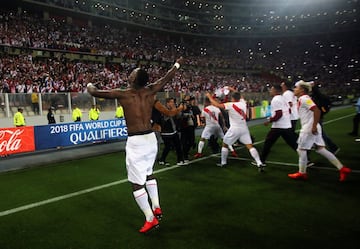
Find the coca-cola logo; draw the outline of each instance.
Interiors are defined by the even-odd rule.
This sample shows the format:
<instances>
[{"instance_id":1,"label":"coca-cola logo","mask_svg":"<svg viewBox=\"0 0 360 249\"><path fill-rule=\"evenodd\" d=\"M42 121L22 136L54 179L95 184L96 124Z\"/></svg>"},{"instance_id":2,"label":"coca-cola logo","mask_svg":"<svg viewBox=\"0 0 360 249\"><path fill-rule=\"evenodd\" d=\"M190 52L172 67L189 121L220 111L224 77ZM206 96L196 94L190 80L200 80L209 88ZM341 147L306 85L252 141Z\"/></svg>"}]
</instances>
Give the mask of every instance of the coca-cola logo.
<instances>
[{"instance_id":1,"label":"coca-cola logo","mask_svg":"<svg viewBox=\"0 0 360 249\"><path fill-rule=\"evenodd\" d=\"M18 129L14 130L0 130L0 153L5 151L6 152L11 152L19 150L22 144L22 140L18 137L24 132L24 130Z\"/></svg>"}]
</instances>

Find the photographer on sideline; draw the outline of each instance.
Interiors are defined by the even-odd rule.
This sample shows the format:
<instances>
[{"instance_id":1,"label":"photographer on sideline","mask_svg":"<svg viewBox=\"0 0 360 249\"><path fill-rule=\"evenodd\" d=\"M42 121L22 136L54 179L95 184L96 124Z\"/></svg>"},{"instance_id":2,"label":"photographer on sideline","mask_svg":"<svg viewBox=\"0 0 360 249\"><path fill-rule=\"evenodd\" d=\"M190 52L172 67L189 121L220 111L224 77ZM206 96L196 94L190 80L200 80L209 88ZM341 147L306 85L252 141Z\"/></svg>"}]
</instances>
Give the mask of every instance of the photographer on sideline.
<instances>
[{"instance_id":1,"label":"photographer on sideline","mask_svg":"<svg viewBox=\"0 0 360 249\"><path fill-rule=\"evenodd\" d=\"M185 96L184 98L184 102L182 103L186 104L186 110L183 111L181 116L180 123L181 141L184 157L184 162L188 164L189 158L189 153L191 149L196 147L195 140L195 130L198 125L200 125L200 116L201 112L198 106L195 105L195 97L193 96Z\"/></svg>"}]
</instances>

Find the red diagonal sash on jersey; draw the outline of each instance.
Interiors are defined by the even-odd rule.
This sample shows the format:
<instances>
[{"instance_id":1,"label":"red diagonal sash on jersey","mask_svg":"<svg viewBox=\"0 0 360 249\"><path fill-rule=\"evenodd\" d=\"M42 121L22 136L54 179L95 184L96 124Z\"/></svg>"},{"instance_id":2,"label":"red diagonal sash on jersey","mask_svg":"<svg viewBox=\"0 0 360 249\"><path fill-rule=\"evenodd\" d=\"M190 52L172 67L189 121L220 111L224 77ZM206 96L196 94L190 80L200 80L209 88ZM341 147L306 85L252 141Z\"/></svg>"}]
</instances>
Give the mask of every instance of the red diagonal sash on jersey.
<instances>
[{"instance_id":1,"label":"red diagonal sash on jersey","mask_svg":"<svg viewBox=\"0 0 360 249\"><path fill-rule=\"evenodd\" d=\"M217 118L214 113L209 110L210 109L204 108L204 111L210 115L212 119L213 118L216 122L217 120Z\"/></svg>"},{"instance_id":2,"label":"red diagonal sash on jersey","mask_svg":"<svg viewBox=\"0 0 360 249\"><path fill-rule=\"evenodd\" d=\"M245 121L246 119L246 113L245 115L244 111L234 104L233 105L234 110L238 112L243 118Z\"/></svg>"}]
</instances>

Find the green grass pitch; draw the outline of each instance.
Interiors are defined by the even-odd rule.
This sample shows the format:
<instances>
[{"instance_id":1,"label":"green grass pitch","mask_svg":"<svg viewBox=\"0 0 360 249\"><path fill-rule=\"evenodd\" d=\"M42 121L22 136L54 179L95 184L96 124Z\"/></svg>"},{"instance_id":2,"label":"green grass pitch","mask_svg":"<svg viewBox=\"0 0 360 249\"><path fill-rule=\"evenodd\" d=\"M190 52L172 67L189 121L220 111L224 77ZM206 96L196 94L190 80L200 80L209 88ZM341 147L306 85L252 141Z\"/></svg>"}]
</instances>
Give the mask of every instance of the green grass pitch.
<instances>
[{"instance_id":1,"label":"green grass pitch","mask_svg":"<svg viewBox=\"0 0 360 249\"><path fill-rule=\"evenodd\" d=\"M208 156L194 161L188 166L155 167L159 186L160 200L164 214L159 228L146 235L138 234L138 229L143 225L144 217L134 201L130 186L126 179L124 152L115 153L89 158L13 172L0 174L0 249L129 249L156 248L183 249L188 248L205 249L242 248L247 249L284 248L342 248L351 249L359 248L360 222L359 210L360 206L360 143L346 134L351 130L354 107L333 110L326 116L325 131L342 149L337 155L344 164L353 169L353 173L349 175L348 181L343 183L338 182L338 172L327 160L312 152L311 157L317 166L308 170L309 178L306 182L292 180L287 177L288 173L296 172L298 157L281 139L275 144L269 157L265 174L258 173L256 168L250 164L250 156L247 150L241 147L237 148L240 159L229 159L227 168L220 168L215 165L220 159L218 155L211 155L207 147L203 153ZM262 142L269 128L262 125L257 125L249 127L256 140L256 146L260 153L262 146ZM175 153L171 152L167 161L175 162Z\"/></svg>"}]
</instances>

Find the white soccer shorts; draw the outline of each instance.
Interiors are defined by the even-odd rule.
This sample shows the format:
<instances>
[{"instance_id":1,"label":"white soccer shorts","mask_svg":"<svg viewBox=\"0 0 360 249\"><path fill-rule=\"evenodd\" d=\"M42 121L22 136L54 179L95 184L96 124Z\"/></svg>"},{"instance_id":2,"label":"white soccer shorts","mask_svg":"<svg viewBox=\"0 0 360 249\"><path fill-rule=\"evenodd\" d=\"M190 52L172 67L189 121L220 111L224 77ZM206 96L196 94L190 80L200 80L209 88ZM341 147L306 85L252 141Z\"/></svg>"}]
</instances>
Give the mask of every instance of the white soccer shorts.
<instances>
[{"instance_id":1,"label":"white soccer shorts","mask_svg":"<svg viewBox=\"0 0 360 249\"><path fill-rule=\"evenodd\" d=\"M153 166L155 162L158 150L157 141L154 131L153 133L143 135L139 135L129 136L126 143L126 165L128 176L129 182L134 183L140 185L144 185L146 181L147 177L153 173Z\"/></svg>"}]
</instances>

